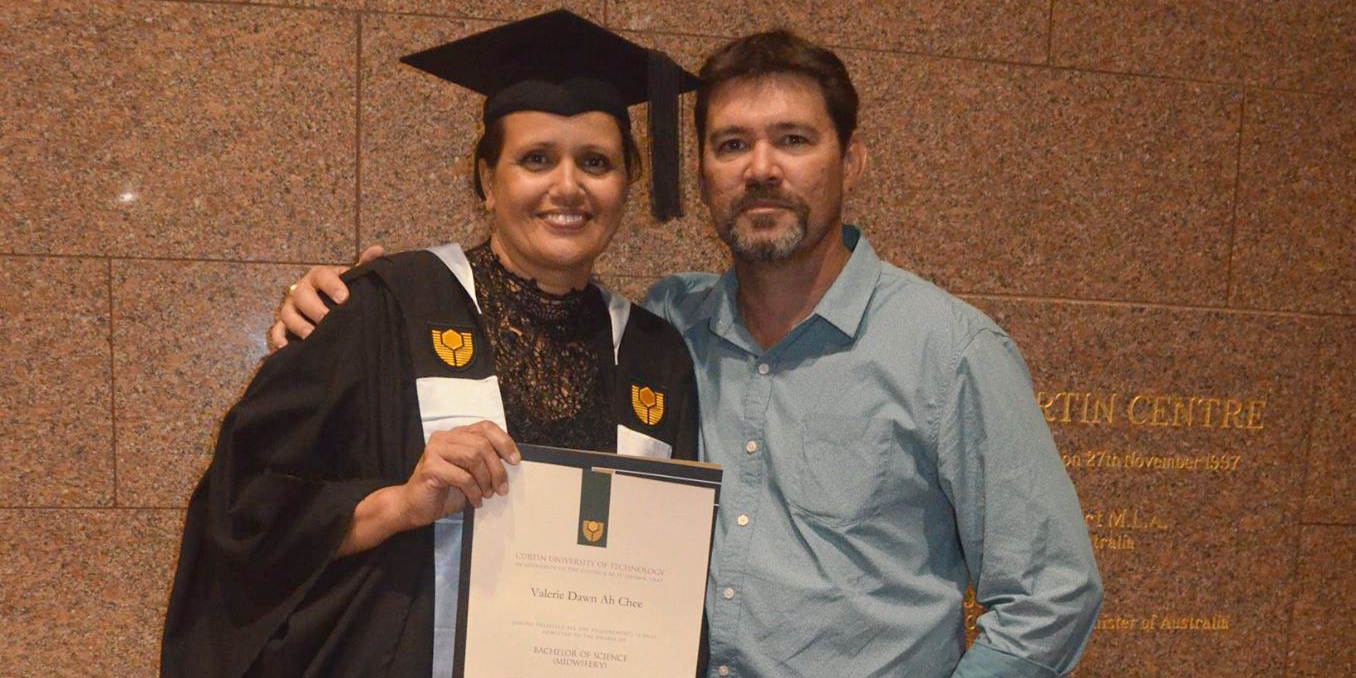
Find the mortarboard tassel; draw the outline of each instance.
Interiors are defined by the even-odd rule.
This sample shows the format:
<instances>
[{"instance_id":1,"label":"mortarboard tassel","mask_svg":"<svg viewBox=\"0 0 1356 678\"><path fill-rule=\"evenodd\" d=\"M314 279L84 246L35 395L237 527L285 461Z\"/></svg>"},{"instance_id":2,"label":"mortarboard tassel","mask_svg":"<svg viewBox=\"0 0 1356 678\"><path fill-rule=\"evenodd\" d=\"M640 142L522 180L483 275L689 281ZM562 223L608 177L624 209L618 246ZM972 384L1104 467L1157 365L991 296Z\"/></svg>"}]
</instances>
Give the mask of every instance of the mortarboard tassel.
<instances>
[{"instance_id":1,"label":"mortarboard tassel","mask_svg":"<svg viewBox=\"0 0 1356 678\"><path fill-rule=\"evenodd\" d=\"M678 129L679 89L682 71L669 57L655 50L648 50L648 119L651 167L650 180L651 214L661 223L682 215L679 164Z\"/></svg>"}]
</instances>

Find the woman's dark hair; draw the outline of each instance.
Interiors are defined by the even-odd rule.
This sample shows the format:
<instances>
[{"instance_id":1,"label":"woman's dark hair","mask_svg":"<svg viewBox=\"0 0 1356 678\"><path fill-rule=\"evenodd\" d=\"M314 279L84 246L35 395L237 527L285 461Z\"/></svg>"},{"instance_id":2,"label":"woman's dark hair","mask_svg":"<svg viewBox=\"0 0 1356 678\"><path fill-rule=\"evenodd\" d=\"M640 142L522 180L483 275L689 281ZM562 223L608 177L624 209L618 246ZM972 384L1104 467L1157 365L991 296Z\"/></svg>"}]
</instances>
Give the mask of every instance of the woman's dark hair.
<instances>
[{"instance_id":1,"label":"woman's dark hair","mask_svg":"<svg viewBox=\"0 0 1356 678\"><path fill-rule=\"evenodd\" d=\"M477 142L473 152L472 183L476 196L483 201L486 197L480 178L479 167L483 159L491 169L496 166L503 148L504 138L504 119L500 117L490 124ZM624 164L628 181L633 182L640 177L642 170L641 158L639 148L628 125L624 125L614 117L621 134Z\"/></svg>"},{"instance_id":2,"label":"woman's dark hair","mask_svg":"<svg viewBox=\"0 0 1356 678\"><path fill-rule=\"evenodd\" d=\"M774 74L796 74L808 76L818 84L829 114L834 124L840 147L846 150L847 144L856 128L859 99L845 65L832 51L815 45L785 30L775 30L746 36L727 43L707 58L700 71L700 84L697 90L694 117L699 151L704 147L707 111L711 95L721 84L736 80L754 79Z\"/></svg>"}]
</instances>

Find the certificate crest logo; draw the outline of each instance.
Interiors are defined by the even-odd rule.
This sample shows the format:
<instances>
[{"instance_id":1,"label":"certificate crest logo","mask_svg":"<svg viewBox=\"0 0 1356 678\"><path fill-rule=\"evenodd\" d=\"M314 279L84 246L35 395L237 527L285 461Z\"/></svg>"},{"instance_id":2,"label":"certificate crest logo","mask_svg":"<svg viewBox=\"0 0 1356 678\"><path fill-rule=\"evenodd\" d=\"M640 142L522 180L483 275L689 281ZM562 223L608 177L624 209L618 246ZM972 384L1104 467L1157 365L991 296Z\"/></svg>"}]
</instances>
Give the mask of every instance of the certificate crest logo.
<instances>
[{"instance_id":1,"label":"certificate crest logo","mask_svg":"<svg viewBox=\"0 0 1356 678\"><path fill-rule=\"evenodd\" d=\"M610 511L611 473L585 469L581 473L579 524L576 541L577 545L599 548L606 548L608 543L608 532L606 527Z\"/></svg>"},{"instance_id":2,"label":"certificate crest logo","mask_svg":"<svg viewBox=\"0 0 1356 678\"><path fill-rule=\"evenodd\" d=\"M435 327L431 329L433 349L437 356L448 366L457 369L465 368L471 363L475 352L472 333L454 328L442 329Z\"/></svg>"},{"instance_id":3,"label":"certificate crest logo","mask_svg":"<svg viewBox=\"0 0 1356 678\"><path fill-rule=\"evenodd\" d=\"M642 387L636 384L631 385L631 396L634 412L639 420L647 426L657 426L664 416L664 403L665 397L663 392L655 390L647 386Z\"/></svg>"},{"instance_id":4,"label":"certificate crest logo","mask_svg":"<svg viewBox=\"0 0 1356 678\"><path fill-rule=\"evenodd\" d=\"M605 529L605 523L601 521L597 521L583 520L581 526L582 532L584 537L589 543L597 543L601 538Z\"/></svg>"}]
</instances>

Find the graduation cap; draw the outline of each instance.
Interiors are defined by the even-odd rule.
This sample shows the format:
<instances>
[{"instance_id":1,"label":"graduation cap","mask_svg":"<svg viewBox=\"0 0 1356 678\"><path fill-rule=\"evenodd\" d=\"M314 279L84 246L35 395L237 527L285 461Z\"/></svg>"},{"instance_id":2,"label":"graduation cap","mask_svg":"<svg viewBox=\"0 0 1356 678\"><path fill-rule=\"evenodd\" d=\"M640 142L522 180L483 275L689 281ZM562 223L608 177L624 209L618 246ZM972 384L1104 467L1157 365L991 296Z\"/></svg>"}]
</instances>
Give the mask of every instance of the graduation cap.
<instances>
[{"instance_id":1,"label":"graduation cap","mask_svg":"<svg viewBox=\"0 0 1356 678\"><path fill-rule=\"evenodd\" d=\"M482 120L487 127L504 115L520 111L538 111L567 116L598 110L613 116L624 131L630 128L629 106L649 102L651 213L661 222L680 215L678 133L678 95L696 88L698 79L674 63L666 54L639 46L566 10L557 10L495 28L401 58L402 62L486 96Z\"/></svg>"}]
</instances>

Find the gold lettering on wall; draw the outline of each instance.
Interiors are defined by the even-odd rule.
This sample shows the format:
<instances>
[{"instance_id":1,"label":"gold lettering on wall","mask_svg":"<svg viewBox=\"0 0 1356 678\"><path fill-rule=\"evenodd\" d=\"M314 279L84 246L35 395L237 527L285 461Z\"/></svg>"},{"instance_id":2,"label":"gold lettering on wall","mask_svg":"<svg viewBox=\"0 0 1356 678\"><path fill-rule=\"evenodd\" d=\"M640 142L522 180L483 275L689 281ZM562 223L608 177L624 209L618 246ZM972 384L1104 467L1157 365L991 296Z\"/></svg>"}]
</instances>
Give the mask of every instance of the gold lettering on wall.
<instances>
[{"instance_id":1,"label":"gold lettering on wall","mask_svg":"<svg viewBox=\"0 0 1356 678\"><path fill-rule=\"evenodd\" d=\"M1036 400L1049 423L1092 425L1108 425L1123 421L1131 426L1174 428L1209 428L1222 430L1263 431L1266 400L1182 394L1101 392L1067 390L1063 391L1037 391Z\"/></svg>"},{"instance_id":2,"label":"gold lettering on wall","mask_svg":"<svg viewBox=\"0 0 1356 678\"><path fill-rule=\"evenodd\" d=\"M1230 629L1228 615L1190 615L1177 612L1169 612L1164 614L1154 614L1148 621L1149 630L1172 631L1221 631Z\"/></svg>"},{"instance_id":3,"label":"gold lettering on wall","mask_svg":"<svg viewBox=\"0 0 1356 678\"><path fill-rule=\"evenodd\" d=\"M1120 397L1118 393L1102 394L1091 392L1074 392L1070 391L1048 392L1042 391L1037 393L1037 401L1044 412L1046 420L1051 422L1091 424L1113 424Z\"/></svg>"},{"instance_id":4,"label":"gold lettering on wall","mask_svg":"<svg viewBox=\"0 0 1356 678\"><path fill-rule=\"evenodd\" d=\"M1132 536L1126 535L1105 536L1097 535L1091 535L1090 539L1094 552L1109 551L1128 551L1135 550L1136 542Z\"/></svg>"},{"instance_id":5,"label":"gold lettering on wall","mask_svg":"<svg viewBox=\"0 0 1356 678\"><path fill-rule=\"evenodd\" d=\"M1171 522L1158 515L1133 507L1126 508L1098 509L1085 513L1085 523L1088 529L1094 551L1134 551L1138 543L1135 536L1124 532L1167 532L1172 526ZM1102 534L1110 531L1114 534Z\"/></svg>"},{"instance_id":6,"label":"gold lettering on wall","mask_svg":"<svg viewBox=\"0 0 1356 678\"><path fill-rule=\"evenodd\" d=\"M1238 471L1241 465L1242 454L1169 454L1165 455L1141 453L1137 451L1121 452L1105 449L1094 449L1078 454L1061 454L1065 467L1071 469L1142 471L1223 472Z\"/></svg>"},{"instance_id":7,"label":"gold lettering on wall","mask_svg":"<svg viewBox=\"0 0 1356 678\"><path fill-rule=\"evenodd\" d=\"M1173 631L1217 632L1230 630L1230 619L1228 615L1209 613L1186 613L1178 611L1161 612L1144 617L1105 612L1100 614L1095 624L1095 630L1102 631L1140 632Z\"/></svg>"},{"instance_id":8,"label":"gold lettering on wall","mask_svg":"<svg viewBox=\"0 0 1356 678\"><path fill-rule=\"evenodd\" d=\"M1134 507L1091 511L1085 514L1085 524L1092 529L1128 530L1141 531L1166 531L1172 527L1171 523L1158 515Z\"/></svg>"},{"instance_id":9,"label":"gold lettering on wall","mask_svg":"<svg viewBox=\"0 0 1356 678\"><path fill-rule=\"evenodd\" d=\"M1137 418L1137 406L1143 402L1147 406L1148 397L1143 395L1135 395L1130 401L1127 411L1128 419L1132 425L1143 425L1148 423L1148 418L1147 413L1141 413Z\"/></svg>"},{"instance_id":10,"label":"gold lettering on wall","mask_svg":"<svg viewBox=\"0 0 1356 678\"><path fill-rule=\"evenodd\" d=\"M1109 613L1103 613L1098 616L1095 625L1095 630L1100 631L1135 631L1138 627L1138 618L1134 616L1128 616Z\"/></svg>"}]
</instances>

